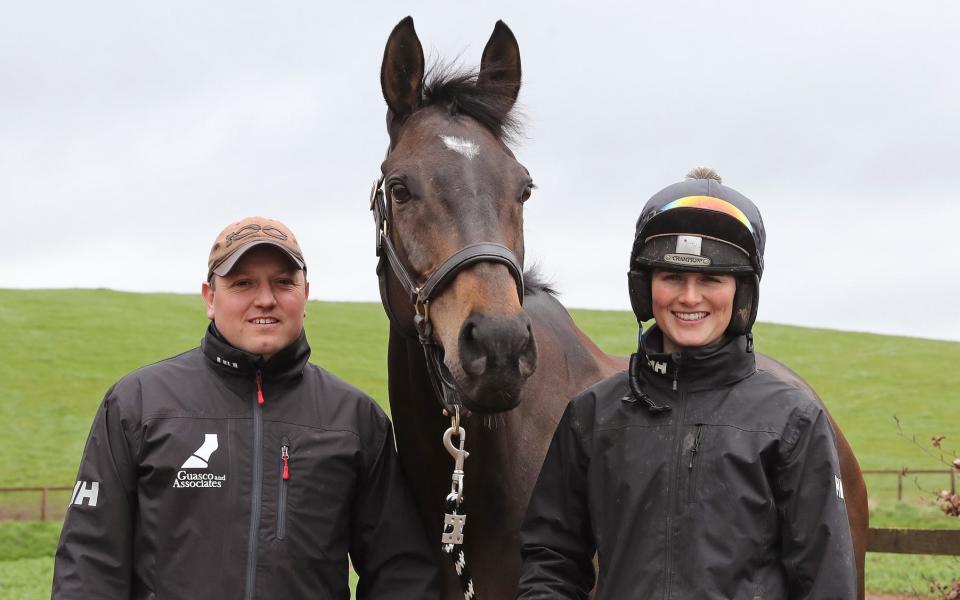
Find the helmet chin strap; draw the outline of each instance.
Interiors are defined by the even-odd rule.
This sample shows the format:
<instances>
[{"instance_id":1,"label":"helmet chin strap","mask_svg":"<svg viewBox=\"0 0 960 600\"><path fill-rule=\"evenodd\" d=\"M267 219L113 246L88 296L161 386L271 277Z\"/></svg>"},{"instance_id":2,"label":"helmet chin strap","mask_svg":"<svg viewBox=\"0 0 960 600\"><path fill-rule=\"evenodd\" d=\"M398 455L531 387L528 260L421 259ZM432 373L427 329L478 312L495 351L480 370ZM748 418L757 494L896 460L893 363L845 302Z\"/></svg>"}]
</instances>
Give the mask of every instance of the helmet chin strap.
<instances>
[{"instance_id":1,"label":"helmet chin strap","mask_svg":"<svg viewBox=\"0 0 960 600\"><path fill-rule=\"evenodd\" d=\"M630 358L628 378L631 393L623 397L622 400L628 402L633 402L640 401L647 405L647 410L653 415L662 414L671 411L672 407L666 404L662 405L656 403L650 396L645 393L643 389L645 382L641 375L643 355L641 356L642 350L643 324L638 320L639 329L638 340L638 352L632 354Z\"/></svg>"}]
</instances>

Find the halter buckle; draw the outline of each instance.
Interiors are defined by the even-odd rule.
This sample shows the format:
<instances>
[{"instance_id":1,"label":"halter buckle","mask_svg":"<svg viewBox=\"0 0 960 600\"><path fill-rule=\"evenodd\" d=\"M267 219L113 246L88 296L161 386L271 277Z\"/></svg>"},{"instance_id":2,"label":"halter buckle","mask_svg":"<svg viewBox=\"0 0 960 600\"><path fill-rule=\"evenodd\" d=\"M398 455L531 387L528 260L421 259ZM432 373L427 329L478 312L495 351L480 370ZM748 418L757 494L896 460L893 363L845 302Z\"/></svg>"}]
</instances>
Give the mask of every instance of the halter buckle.
<instances>
[{"instance_id":1,"label":"halter buckle","mask_svg":"<svg viewBox=\"0 0 960 600\"><path fill-rule=\"evenodd\" d=\"M429 321L430 319L430 310L429 308L430 304L430 300L423 300L419 298L419 287L415 292L417 295L414 305L416 314L423 317L424 320Z\"/></svg>"},{"instance_id":2,"label":"halter buckle","mask_svg":"<svg viewBox=\"0 0 960 600\"><path fill-rule=\"evenodd\" d=\"M376 202L377 193L380 189L383 180L381 176L375 180L372 186L370 194L370 210L373 210Z\"/></svg>"}]
</instances>

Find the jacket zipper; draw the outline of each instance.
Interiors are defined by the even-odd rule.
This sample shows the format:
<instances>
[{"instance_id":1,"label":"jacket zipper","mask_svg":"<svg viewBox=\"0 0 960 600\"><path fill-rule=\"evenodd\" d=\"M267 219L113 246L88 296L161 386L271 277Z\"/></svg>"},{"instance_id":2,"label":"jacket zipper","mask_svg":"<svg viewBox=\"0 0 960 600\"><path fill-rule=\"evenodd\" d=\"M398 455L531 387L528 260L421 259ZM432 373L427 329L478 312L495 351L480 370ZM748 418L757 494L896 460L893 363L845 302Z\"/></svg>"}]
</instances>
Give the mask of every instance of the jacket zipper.
<instances>
[{"instance_id":1,"label":"jacket zipper","mask_svg":"<svg viewBox=\"0 0 960 600\"><path fill-rule=\"evenodd\" d=\"M680 409L675 413L674 440L675 445L670 476L670 481L666 527L666 546L664 554L666 558L664 566L664 587L663 598L667 599L671 598L672 579L673 575L671 567L673 563L674 541L674 522L675 504L679 504L679 471L682 454L682 447L680 431L685 417L686 409L683 390L678 390L677 369L674 370L673 388L678 391L677 403Z\"/></svg>"},{"instance_id":2,"label":"jacket zipper","mask_svg":"<svg viewBox=\"0 0 960 600\"><path fill-rule=\"evenodd\" d=\"M696 424L696 433L694 443L690 450L690 457L688 465L688 482L687 499L688 503L694 501L695 497L695 477L694 468L696 459L701 441L703 424Z\"/></svg>"},{"instance_id":3,"label":"jacket zipper","mask_svg":"<svg viewBox=\"0 0 960 600\"><path fill-rule=\"evenodd\" d=\"M257 396L253 406L253 465L251 499L251 512L249 533L245 599L253 600L255 593L255 579L257 559L258 534L261 510L262 482L262 406L265 401L262 389L262 375L259 369L256 373Z\"/></svg>"},{"instance_id":4,"label":"jacket zipper","mask_svg":"<svg viewBox=\"0 0 960 600\"><path fill-rule=\"evenodd\" d=\"M278 502L277 525L277 530L276 537L281 540L285 538L285 527L287 500L287 495L288 481L290 477L289 464L289 438L283 437L281 441L281 458L282 464L279 495Z\"/></svg>"}]
</instances>

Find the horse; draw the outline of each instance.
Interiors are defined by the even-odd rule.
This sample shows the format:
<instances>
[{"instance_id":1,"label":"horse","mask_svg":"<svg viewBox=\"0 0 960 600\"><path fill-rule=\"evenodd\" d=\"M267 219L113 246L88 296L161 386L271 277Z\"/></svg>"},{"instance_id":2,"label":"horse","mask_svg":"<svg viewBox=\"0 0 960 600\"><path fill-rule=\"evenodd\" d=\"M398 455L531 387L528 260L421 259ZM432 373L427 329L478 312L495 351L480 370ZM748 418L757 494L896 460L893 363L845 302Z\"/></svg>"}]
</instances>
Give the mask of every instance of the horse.
<instances>
[{"instance_id":1,"label":"horse","mask_svg":"<svg viewBox=\"0 0 960 600\"><path fill-rule=\"evenodd\" d=\"M479 599L514 598L521 567L519 527L553 433L568 400L590 385L628 367L627 358L607 355L580 329L546 283L534 273L524 271L523 207L534 191L533 179L508 146L519 125L512 112L521 84L520 48L510 28L498 20L482 54L479 70L472 72L440 66L426 74L422 47L410 16L397 23L387 40L381 68L381 89L387 105L388 151L370 201L376 217L381 299L388 317L388 391L399 457L430 540L436 540L443 598L463 598L457 574L439 547L451 493L462 493L464 510L469 517L463 545ZM866 530L866 490L855 457L837 428L844 487L856 544L861 593ZM450 427L469 451L459 482L441 442ZM797 375L773 359L757 355L759 367L775 371L809 388Z\"/></svg>"}]
</instances>

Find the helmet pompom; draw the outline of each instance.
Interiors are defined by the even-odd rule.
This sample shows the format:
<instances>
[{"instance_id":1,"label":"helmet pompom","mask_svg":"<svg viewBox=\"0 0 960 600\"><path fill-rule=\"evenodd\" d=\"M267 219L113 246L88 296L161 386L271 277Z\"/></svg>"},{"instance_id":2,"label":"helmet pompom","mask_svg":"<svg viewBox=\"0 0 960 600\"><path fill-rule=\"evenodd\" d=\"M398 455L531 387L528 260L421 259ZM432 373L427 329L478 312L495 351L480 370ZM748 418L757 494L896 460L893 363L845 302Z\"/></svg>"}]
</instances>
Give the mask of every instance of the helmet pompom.
<instances>
[{"instance_id":1,"label":"helmet pompom","mask_svg":"<svg viewBox=\"0 0 960 600\"><path fill-rule=\"evenodd\" d=\"M686 180L709 179L715 180L719 183L722 183L722 178L716 170L710 167L704 166L697 166L685 175Z\"/></svg>"}]
</instances>

